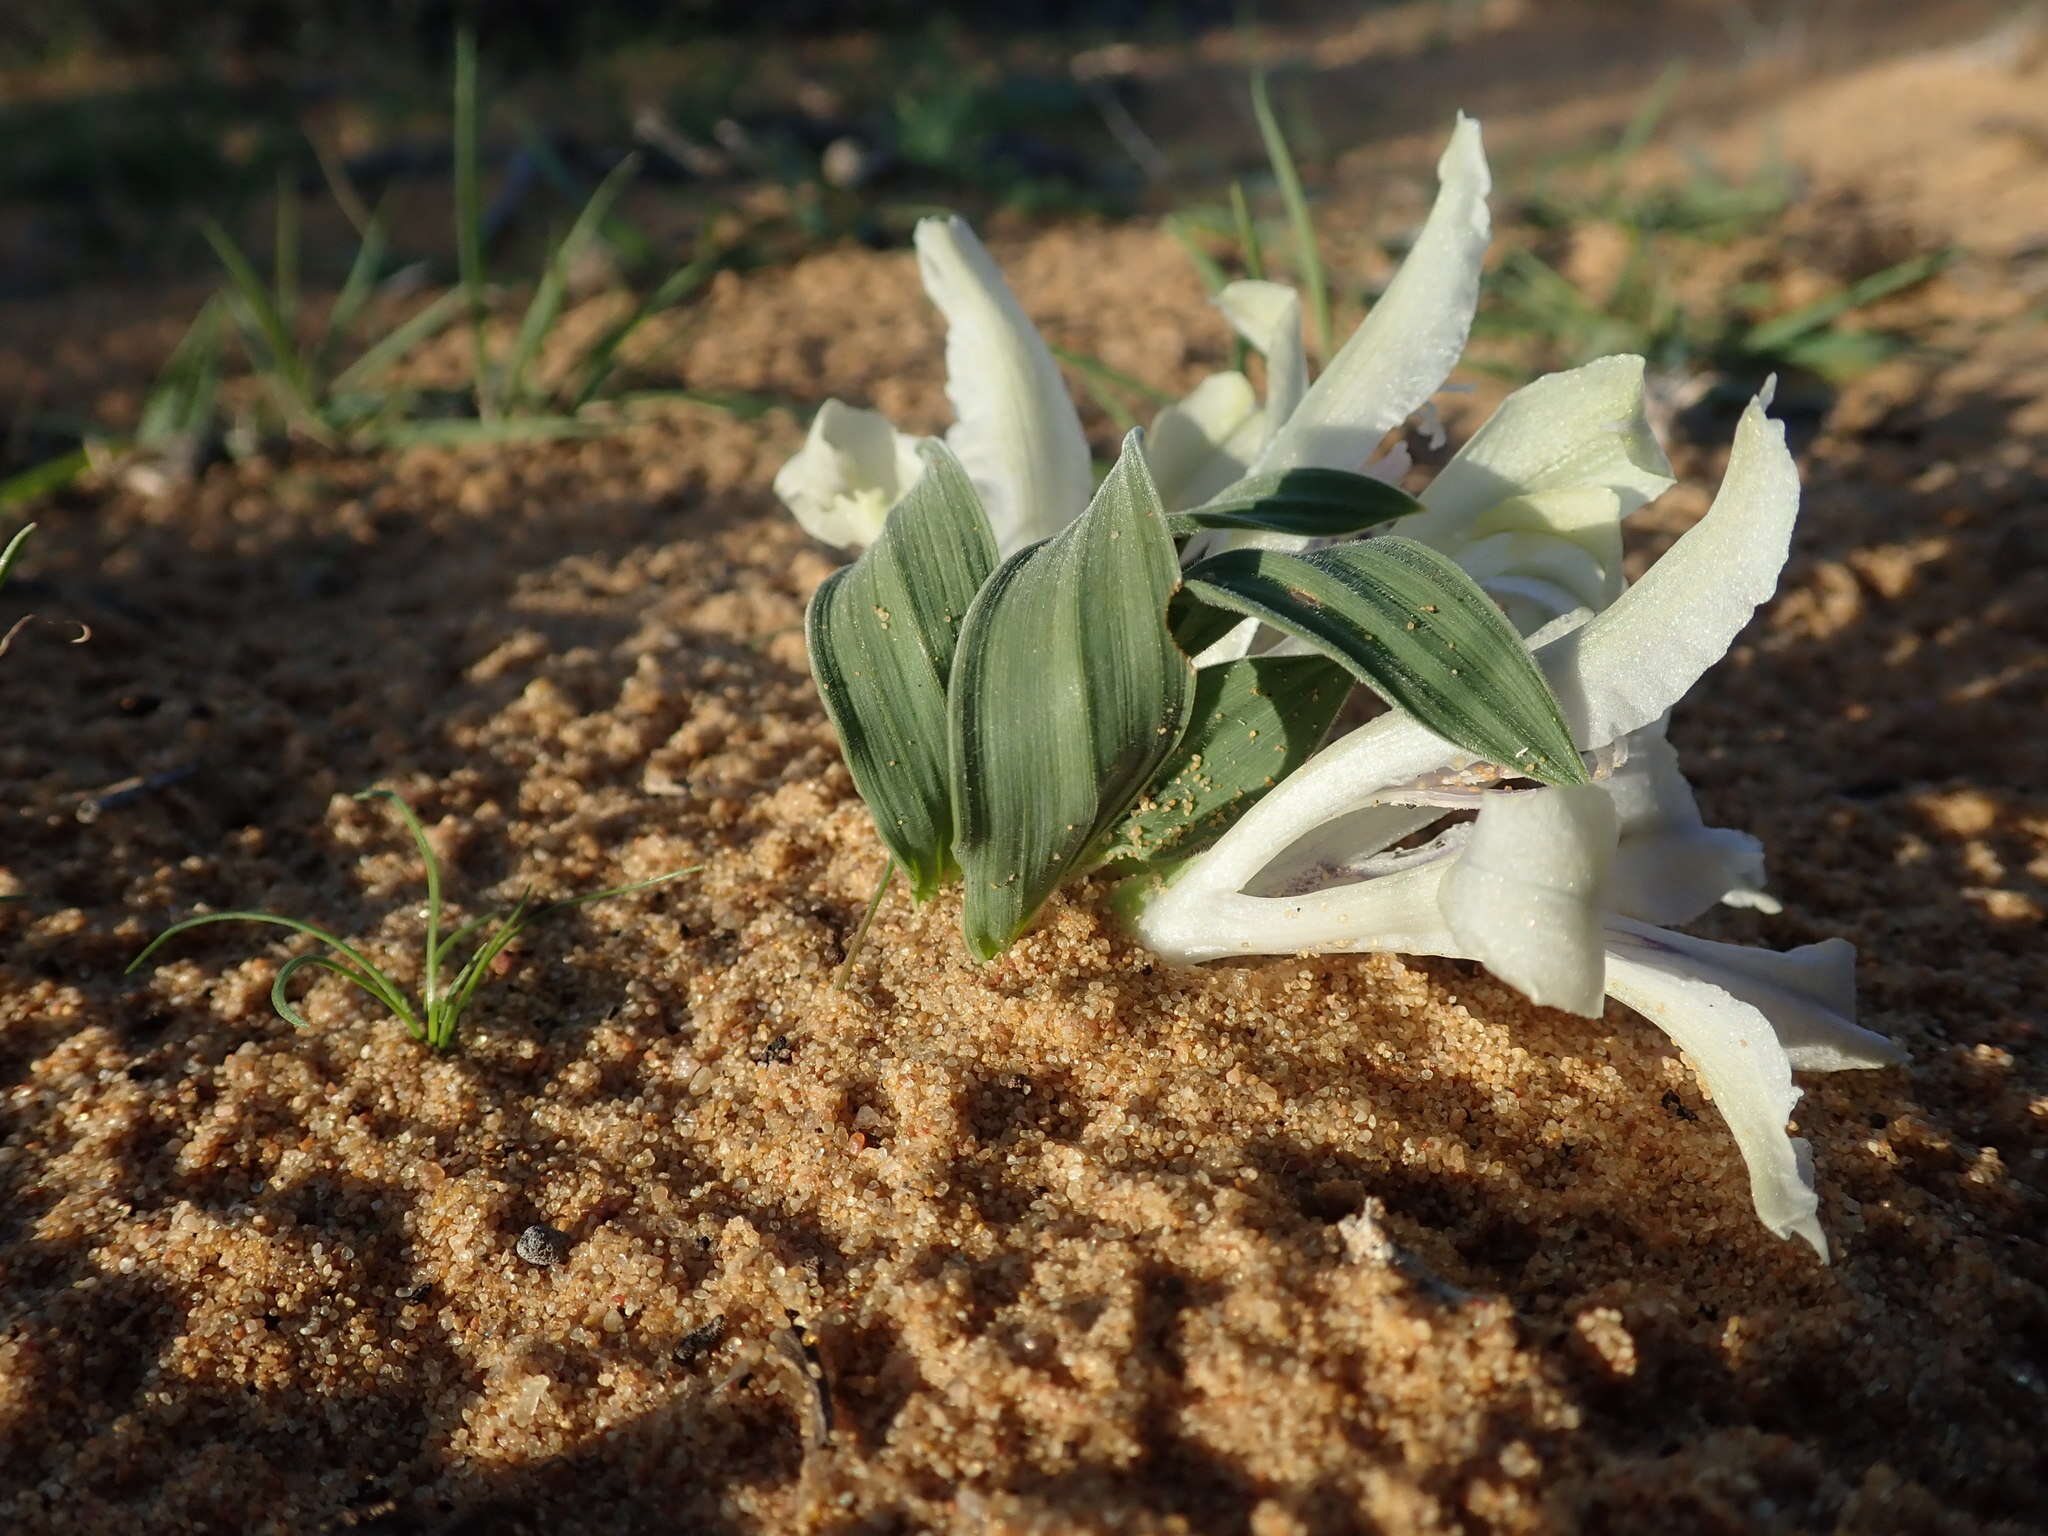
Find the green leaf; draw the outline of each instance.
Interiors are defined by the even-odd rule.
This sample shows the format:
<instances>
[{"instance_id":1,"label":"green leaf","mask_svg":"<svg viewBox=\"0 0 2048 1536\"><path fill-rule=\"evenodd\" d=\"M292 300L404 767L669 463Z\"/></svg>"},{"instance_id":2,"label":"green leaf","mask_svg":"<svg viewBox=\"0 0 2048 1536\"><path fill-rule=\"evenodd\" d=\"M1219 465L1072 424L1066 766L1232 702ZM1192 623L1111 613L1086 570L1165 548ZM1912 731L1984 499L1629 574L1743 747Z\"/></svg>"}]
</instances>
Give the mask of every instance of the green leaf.
<instances>
[{"instance_id":1,"label":"green leaf","mask_svg":"<svg viewBox=\"0 0 2048 1536\"><path fill-rule=\"evenodd\" d=\"M64 454L41 462L0 481L0 510L30 503L64 488L80 478L90 469L90 456L84 446Z\"/></svg>"},{"instance_id":2,"label":"green leaf","mask_svg":"<svg viewBox=\"0 0 2048 1536\"><path fill-rule=\"evenodd\" d=\"M24 525L13 534L4 547L0 547L0 586L4 586L6 580L28 539L37 525L31 522Z\"/></svg>"},{"instance_id":3,"label":"green leaf","mask_svg":"<svg viewBox=\"0 0 2048 1536\"><path fill-rule=\"evenodd\" d=\"M1166 517L1168 529L1176 539L1203 529L1253 529L1313 537L1344 537L1423 510L1422 504L1399 488L1359 473L1325 468L1300 468L1251 476L1237 482L1200 507Z\"/></svg>"},{"instance_id":4,"label":"green leaf","mask_svg":"<svg viewBox=\"0 0 2048 1536\"><path fill-rule=\"evenodd\" d=\"M1103 862L1134 861L1150 865L1191 857L1213 842L1318 747L1352 687L1346 668L1319 657L1258 657L1197 670L1190 724L1174 752L1117 828Z\"/></svg>"},{"instance_id":5,"label":"green leaf","mask_svg":"<svg viewBox=\"0 0 2048 1536\"><path fill-rule=\"evenodd\" d=\"M222 359L221 299L214 298L203 306L171 355L145 399L135 432L137 446L158 450L206 432L213 426Z\"/></svg>"},{"instance_id":6,"label":"green leaf","mask_svg":"<svg viewBox=\"0 0 2048 1536\"><path fill-rule=\"evenodd\" d=\"M454 141L458 274L471 329L473 385L479 414L488 419L496 413L496 399L485 342L486 301L483 250L483 213L479 166L479 104L476 37L472 27L458 28L455 42Z\"/></svg>"},{"instance_id":7,"label":"green leaf","mask_svg":"<svg viewBox=\"0 0 2048 1536\"><path fill-rule=\"evenodd\" d=\"M219 223L208 216L200 220L200 228L230 277L232 301L242 310L243 322L259 367L289 416L315 436L325 436L311 382L309 359L297 343L275 298L265 287L248 258Z\"/></svg>"},{"instance_id":8,"label":"green leaf","mask_svg":"<svg viewBox=\"0 0 2048 1536\"><path fill-rule=\"evenodd\" d=\"M1319 351L1326 358L1332 355L1333 341L1330 292L1306 196L1290 149L1270 100L1266 76L1262 72L1253 76L1252 91L1254 112L1294 235L1303 289L1307 290Z\"/></svg>"},{"instance_id":9,"label":"green leaf","mask_svg":"<svg viewBox=\"0 0 2048 1536\"><path fill-rule=\"evenodd\" d=\"M331 395L341 395L359 389L452 323L467 302L467 295L459 288L440 295L367 349L330 382Z\"/></svg>"},{"instance_id":10,"label":"green leaf","mask_svg":"<svg viewBox=\"0 0 2048 1536\"><path fill-rule=\"evenodd\" d=\"M590 197L565 237L556 245L522 319L503 385L503 398L509 407L518 408L537 404L540 391L528 396L527 376L562 311L567 295L571 266L578 253L594 238L614 203L637 174L640 162L638 155L629 155L609 173Z\"/></svg>"},{"instance_id":11,"label":"green leaf","mask_svg":"<svg viewBox=\"0 0 2048 1536\"><path fill-rule=\"evenodd\" d=\"M819 587L807 611L806 630L813 674L854 781L888 849L910 878L916 899L927 900L952 871L946 691L964 618L996 562L996 547L978 497L959 462L942 443L920 443L925 472L889 515L877 542L852 565L836 572Z\"/></svg>"},{"instance_id":12,"label":"green leaf","mask_svg":"<svg viewBox=\"0 0 2048 1536\"><path fill-rule=\"evenodd\" d=\"M1199 563L1187 573L1187 592L1199 601L1257 618L1318 649L1435 733L1477 756L1548 784L1588 782L1559 705L1523 641L1473 580L1447 558L1409 539L1382 537L1302 555L1258 550L1230 551Z\"/></svg>"},{"instance_id":13,"label":"green leaf","mask_svg":"<svg viewBox=\"0 0 2048 1536\"><path fill-rule=\"evenodd\" d=\"M1193 670L1167 627L1166 612L1178 578L1177 560L1136 432L1085 512L1059 535L1012 557L992 576L966 616L949 702L955 852L965 881L964 933L977 958L992 959L1020 935L1061 882L1086 866L1090 852L1113 829L1183 735L1193 698Z\"/></svg>"}]
</instances>

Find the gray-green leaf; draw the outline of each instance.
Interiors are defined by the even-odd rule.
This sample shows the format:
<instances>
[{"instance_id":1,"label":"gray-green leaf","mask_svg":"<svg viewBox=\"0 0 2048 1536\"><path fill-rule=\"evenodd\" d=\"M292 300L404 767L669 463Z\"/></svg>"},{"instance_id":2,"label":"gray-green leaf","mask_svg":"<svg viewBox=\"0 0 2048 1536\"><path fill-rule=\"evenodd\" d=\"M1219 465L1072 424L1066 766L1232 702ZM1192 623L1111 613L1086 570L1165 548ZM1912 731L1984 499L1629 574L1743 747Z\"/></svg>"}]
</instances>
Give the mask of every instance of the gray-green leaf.
<instances>
[{"instance_id":1,"label":"gray-green leaf","mask_svg":"<svg viewBox=\"0 0 2048 1536\"><path fill-rule=\"evenodd\" d=\"M1257 657L1197 670L1191 719L1182 741L1117 829L1103 861L1154 864L1192 857L1210 844L1317 748L1353 685L1345 667L1319 657Z\"/></svg>"},{"instance_id":2,"label":"gray-green leaf","mask_svg":"<svg viewBox=\"0 0 2048 1536\"><path fill-rule=\"evenodd\" d=\"M981 959L993 958L1021 934L1064 878L1084 867L1091 849L1113 828L1177 744L1187 724L1193 689L1192 669L1166 626L1166 609L1178 577L1177 561L1136 432L1082 517L1054 538L1014 556L997 571L972 606L963 629L950 700L956 855L965 883L964 933L970 950Z\"/></svg>"},{"instance_id":3,"label":"gray-green leaf","mask_svg":"<svg viewBox=\"0 0 2048 1536\"><path fill-rule=\"evenodd\" d=\"M1234 483L1202 506L1167 517L1169 529L1177 539L1203 529L1253 529L1309 537L1342 538L1423 510L1421 503L1401 489L1365 475L1340 470L1308 467L1251 476Z\"/></svg>"},{"instance_id":4,"label":"gray-green leaf","mask_svg":"<svg viewBox=\"0 0 2048 1536\"><path fill-rule=\"evenodd\" d=\"M812 599L805 624L813 674L856 786L869 808L882 840L910 878L917 900L928 899L952 871L946 692L961 626L970 605L997 562L993 539L977 495L959 461L939 442L920 443L925 472L889 515L879 539L856 562L827 578Z\"/></svg>"},{"instance_id":5,"label":"gray-green leaf","mask_svg":"<svg viewBox=\"0 0 2048 1536\"><path fill-rule=\"evenodd\" d=\"M1186 576L1188 597L1256 618L1320 650L1436 734L1482 758L1543 782L1568 785L1588 781L1556 699L1519 636L1471 577L1445 557L1411 540L1383 537L1302 555L1256 550L1230 551L1196 564Z\"/></svg>"}]
</instances>

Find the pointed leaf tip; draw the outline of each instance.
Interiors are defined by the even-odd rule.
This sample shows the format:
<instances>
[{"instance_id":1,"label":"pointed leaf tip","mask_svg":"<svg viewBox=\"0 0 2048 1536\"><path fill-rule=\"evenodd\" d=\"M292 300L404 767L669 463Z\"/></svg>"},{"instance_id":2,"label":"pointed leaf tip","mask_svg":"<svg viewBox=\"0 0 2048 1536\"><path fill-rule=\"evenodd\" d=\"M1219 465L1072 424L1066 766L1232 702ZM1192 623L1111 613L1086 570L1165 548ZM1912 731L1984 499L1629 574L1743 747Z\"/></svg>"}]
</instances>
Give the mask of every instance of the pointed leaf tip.
<instances>
[{"instance_id":1,"label":"pointed leaf tip","mask_svg":"<svg viewBox=\"0 0 2048 1536\"><path fill-rule=\"evenodd\" d=\"M962 926L971 952L992 959L1024 931L1062 881L1079 872L1179 742L1188 722L1193 671L1168 630L1167 607L1178 581L1178 565L1136 431L1083 516L1055 537L1012 557L991 578L965 618L949 708L956 856L966 887Z\"/></svg>"},{"instance_id":2,"label":"pointed leaf tip","mask_svg":"<svg viewBox=\"0 0 2048 1536\"><path fill-rule=\"evenodd\" d=\"M918 447L925 470L889 515L875 544L855 563L834 573L817 590L806 614L806 629L813 674L855 784L872 814L883 842L907 873L917 900L929 899L952 870L946 691L963 618L995 564L994 541L966 471L945 445L929 440Z\"/></svg>"},{"instance_id":3,"label":"pointed leaf tip","mask_svg":"<svg viewBox=\"0 0 2048 1536\"><path fill-rule=\"evenodd\" d=\"M1188 598L1263 620L1328 656L1442 739L1515 773L1552 784L1584 784L1586 776L1558 702L1519 636L1471 578L1444 556L1406 539L1383 536L1302 556L1261 550L1232 551L1198 563L1186 575Z\"/></svg>"}]
</instances>

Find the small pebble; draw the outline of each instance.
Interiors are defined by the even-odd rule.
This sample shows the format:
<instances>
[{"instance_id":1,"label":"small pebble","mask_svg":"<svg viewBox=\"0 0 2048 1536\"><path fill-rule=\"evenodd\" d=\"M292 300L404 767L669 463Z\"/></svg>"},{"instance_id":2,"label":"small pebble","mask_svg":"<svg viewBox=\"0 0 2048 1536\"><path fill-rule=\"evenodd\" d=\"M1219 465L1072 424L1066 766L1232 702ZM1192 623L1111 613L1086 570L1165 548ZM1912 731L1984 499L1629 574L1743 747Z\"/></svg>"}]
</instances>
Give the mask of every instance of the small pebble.
<instances>
[{"instance_id":1,"label":"small pebble","mask_svg":"<svg viewBox=\"0 0 2048 1536\"><path fill-rule=\"evenodd\" d=\"M517 1240L514 1250L520 1258L539 1267L554 1267L566 1259L570 1243L568 1235L558 1229L539 1223L526 1227Z\"/></svg>"}]
</instances>

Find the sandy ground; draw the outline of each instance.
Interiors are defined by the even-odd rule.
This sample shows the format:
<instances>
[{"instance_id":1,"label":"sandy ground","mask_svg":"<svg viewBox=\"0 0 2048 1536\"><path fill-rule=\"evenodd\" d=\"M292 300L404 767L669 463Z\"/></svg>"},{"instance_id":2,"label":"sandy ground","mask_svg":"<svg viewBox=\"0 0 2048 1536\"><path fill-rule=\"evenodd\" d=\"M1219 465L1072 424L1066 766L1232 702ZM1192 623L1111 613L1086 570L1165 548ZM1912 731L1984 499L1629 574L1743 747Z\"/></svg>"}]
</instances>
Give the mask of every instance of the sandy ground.
<instances>
[{"instance_id":1,"label":"sandy ground","mask_svg":"<svg viewBox=\"0 0 2048 1536\"><path fill-rule=\"evenodd\" d=\"M1815 1145L1832 1268L1757 1226L1732 1142L1680 1056L1619 1007L1601 1025L1534 1009L1472 967L1374 957L1164 970L1120 938L1085 888L997 965L962 957L954 903L886 905L848 991L829 985L882 860L805 674L802 603L830 567L765 493L795 427L678 410L591 445L219 468L167 499L84 491L46 508L23 592L44 613L90 624L88 645L37 627L0 664L0 959L0 1521L16 1531L919 1531L1996 1532L2048 1527L2048 1044L2040 1034L2048 876L2048 350L2040 333L2048 162L2020 129L2048 94L2038 56L1922 59L1920 133L1811 162L1876 239L1961 240L1973 254L1899 312L1939 349L1857 383L1807 443L1808 508L1781 598L1689 703L1675 730L1710 816L1764 837L1785 915L1729 914L1712 933L1781 947L1841 933L1861 947L1865 1021L1908 1048L1908 1068L1810 1079L1796 1125ZM311 987L303 1035L272 1017L266 994L288 947L261 930L205 929L132 982L119 971L148 935L204 903L303 914L358 939L410 980L420 932L418 863L385 811L347 798L372 781L402 790L428 823L465 911L701 865L689 878L538 927L479 1003L459 1053L433 1059L332 980ZM719 286L673 355L693 385L867 399L916 426L942 422L937 335L906 256L840 252ZM1166 387L1186 387L1225 350L1173 243L1143 228L1080 228L1003 250L1027 305L1060 338ZM1699 515L1718 469L1719 424L1677 447L1685 483L1640 521L1645 557ZM1787 100L1816 121L1890 123L1902 87L1886 63ZM0 315L0 375L63 381L63 316ZM114 357L161 345L169 304L108 340ZM95 795L138 774L157 787L103 804Z\"/></svg>"}]
</instances>

